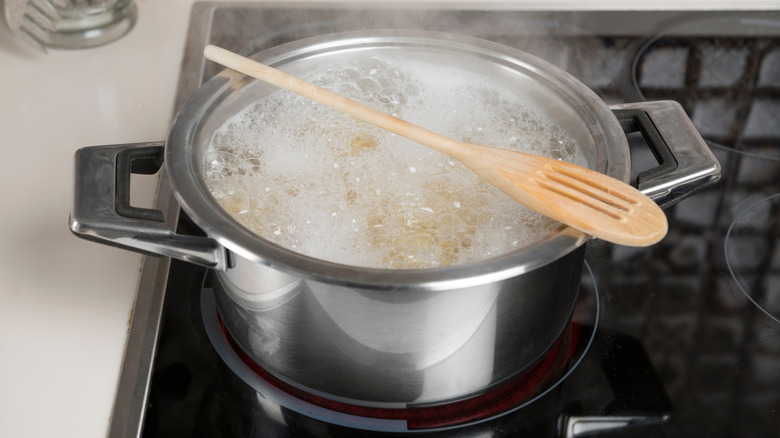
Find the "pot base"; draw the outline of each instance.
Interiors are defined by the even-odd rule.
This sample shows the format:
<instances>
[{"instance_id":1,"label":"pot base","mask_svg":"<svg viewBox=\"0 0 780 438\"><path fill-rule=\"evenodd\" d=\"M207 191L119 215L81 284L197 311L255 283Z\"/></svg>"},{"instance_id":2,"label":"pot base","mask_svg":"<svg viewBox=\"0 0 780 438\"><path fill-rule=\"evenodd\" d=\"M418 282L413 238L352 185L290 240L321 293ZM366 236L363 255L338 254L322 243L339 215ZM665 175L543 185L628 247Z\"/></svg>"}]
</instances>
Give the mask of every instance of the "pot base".
<instances>
[{"instance_id":1,"label":"pot base","mask_svg":"<svg viewBox=\"0 0 780 438\"><path fill-rule=\"evenodd\" d=\"M268 301L269 290L244 290L231 280L230 272L212 272L214 294L219 314L232 337L255 362L278 378L307 391L334 400L369 407L393 408L398 406L442 404L480 394L510 381L536 364L550 351L570 324L578 295L584 252L583 246L550 264L502 281L433 292L420 288L405 290L375 290L364 287L356 288L303 279L284 295ZM248 302L247 295L259 297Z\"/></svg>"},{"instance_id":2,"label":"pot base","mask_svg":"<svg viewBox=\"0 0 780 438\"><path fill-rule=\"evenodd\" d=\"M307 391L277 377L259 364L245 351L231 335L218 314L214 290L204 287L201 300L201 308L207 333L218 354L231 370L258 393L258 397L267 398L273 402L297 412L332 424L366 430L392 432L438 430L460 427L498 417L518 410L534 402L553 390L574 371L591 345L598 320L598 292L594 285L594 294L583 290L585 296L580 297L580 302L595 303L595 307L577 304L572 319L559 338L540 360L517 375L485 392L450 402L434 404L414 403L377 407L358 405ZM582 321L593 323L593 327L583 326Z\"/></svg>"}]
</instances>

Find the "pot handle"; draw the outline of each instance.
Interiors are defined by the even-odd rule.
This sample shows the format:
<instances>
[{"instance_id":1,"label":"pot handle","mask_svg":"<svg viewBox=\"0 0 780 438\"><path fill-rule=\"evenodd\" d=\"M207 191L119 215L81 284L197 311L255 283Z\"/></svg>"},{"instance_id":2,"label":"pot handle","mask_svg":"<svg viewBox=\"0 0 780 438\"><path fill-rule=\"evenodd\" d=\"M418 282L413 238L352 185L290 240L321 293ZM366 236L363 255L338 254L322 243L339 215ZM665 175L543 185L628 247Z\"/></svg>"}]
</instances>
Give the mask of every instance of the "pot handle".
<instances>
[{"instance_id":1,"label":"pot handle","mask_svg":"<svg viewBox=\"0 0 780 438\"><path fill-rule=\"evenodd\" d=\"M708 186L712 185L720 179L721 169L720 165L680 104L674 101L651 101L645 102L614 105L610 107L626 133L640 131L648 145L659 162L659 166L640 173L637 178L637 188L663 208L667 208Z\"/></svg>"},{"instance_id":2,"label":"pot handle","mask_svg":"<svg viewBox=\"0 0 780 438\"><path fill-rule=\"evenodd\" d=\"M131 174L154 174L160 169L163 160L164 142L142 143L86 147L78 150L75 156L75 184L73 209L70 216L70 229L77 237L150 255L168 256L222 271L227 268L227 251L215 240L203 237L177 234L166 225L161 211L134 207L129 204Z\"/></svg>"}]
</instances>

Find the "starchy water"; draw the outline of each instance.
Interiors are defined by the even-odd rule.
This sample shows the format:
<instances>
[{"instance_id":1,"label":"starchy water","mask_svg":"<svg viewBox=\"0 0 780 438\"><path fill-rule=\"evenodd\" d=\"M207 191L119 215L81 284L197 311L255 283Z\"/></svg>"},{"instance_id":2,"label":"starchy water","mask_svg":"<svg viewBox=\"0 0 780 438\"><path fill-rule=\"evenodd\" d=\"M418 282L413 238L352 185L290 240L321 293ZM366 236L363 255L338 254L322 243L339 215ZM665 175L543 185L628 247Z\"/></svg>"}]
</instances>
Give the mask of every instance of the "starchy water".
<instances>
[{"instance_id":1,"label":"starchy water","mask_svg":"<svg viewBox=\"0 0 780 438\"><path fill-rule=\"evenodd\" d=\"M514 201L450 157L367 124L286 91L280 89L247 106L216 131L203 161L206 181L214 197L238 222L268 240L306 255L343 264L390 269L419 269L462 264L507 253L536 241L560 225ZM325 68L304 78L314 83L431 130L467 142L497 146L544 155L582 165L586 164L572 137L524 102L522 95L502 87L477 74L421 62L402 62L367 56L351 63Z\"/></svg>"}]
</instances>

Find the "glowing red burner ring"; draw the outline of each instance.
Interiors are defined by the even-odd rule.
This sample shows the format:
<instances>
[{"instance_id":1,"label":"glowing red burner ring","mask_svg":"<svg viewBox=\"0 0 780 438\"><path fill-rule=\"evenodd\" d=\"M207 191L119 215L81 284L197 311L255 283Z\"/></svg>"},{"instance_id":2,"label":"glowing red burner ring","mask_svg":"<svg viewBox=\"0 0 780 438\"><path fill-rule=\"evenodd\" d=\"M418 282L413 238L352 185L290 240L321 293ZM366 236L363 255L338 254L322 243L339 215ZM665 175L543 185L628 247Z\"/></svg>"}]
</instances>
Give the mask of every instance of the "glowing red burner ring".
<instances>
[{"instance_id":1,"label":"glowing red burner ring","mask_svg":"<svg viewBox=\"0 0 780 438\"><path fill-rule=\"evenodd\" d=\"M473 397L445 404L431 406L400 408L381 408L361 406L335 401L308 393L280 380L265 370L243 351L228 332L220 317L219 326L230 346L246 365L252 369L257 375L275 387L296 398L328 410L361 417L384 420L405 420L409 430L433 429L463 425L493 417L511 409L532 398L558 379L565 371L576 350L580 339L581 325L572 322L557 342L545 356L531 368L509 382L490 391Z\"/></svg>"}]
</instances>

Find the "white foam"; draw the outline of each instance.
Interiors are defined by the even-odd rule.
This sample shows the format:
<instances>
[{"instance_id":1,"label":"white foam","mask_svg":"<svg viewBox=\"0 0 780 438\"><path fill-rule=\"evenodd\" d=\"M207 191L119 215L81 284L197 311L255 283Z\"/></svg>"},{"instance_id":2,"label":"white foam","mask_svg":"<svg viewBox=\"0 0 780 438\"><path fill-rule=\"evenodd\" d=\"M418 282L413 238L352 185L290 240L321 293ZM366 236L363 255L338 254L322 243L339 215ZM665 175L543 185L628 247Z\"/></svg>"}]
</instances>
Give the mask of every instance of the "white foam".
<instances>
[{"instance_id":1,"label":"white foam","mask_svg":"<svg viewBox=\"0 0 780 438\"><path fill-rule=\"evenodd\" d=\"M465 263L502 254L536 241L558 225L517 203L447 156L331 110L285 91L277 91L252 104L226 122L214 135L204 159L205 178L216 199L243 224L266 239L310 256L340 263L383 268L425 268ZM495 145L553 157L582 165L586 164L571 136L523 103L519 97L478 75L417 62L400 65L374 57L313 73L308 80L434 131L472 143Z\"/></svg>"}]
</instances>

